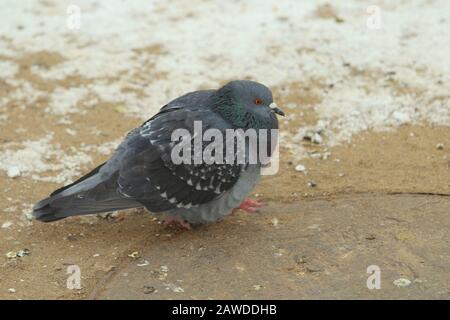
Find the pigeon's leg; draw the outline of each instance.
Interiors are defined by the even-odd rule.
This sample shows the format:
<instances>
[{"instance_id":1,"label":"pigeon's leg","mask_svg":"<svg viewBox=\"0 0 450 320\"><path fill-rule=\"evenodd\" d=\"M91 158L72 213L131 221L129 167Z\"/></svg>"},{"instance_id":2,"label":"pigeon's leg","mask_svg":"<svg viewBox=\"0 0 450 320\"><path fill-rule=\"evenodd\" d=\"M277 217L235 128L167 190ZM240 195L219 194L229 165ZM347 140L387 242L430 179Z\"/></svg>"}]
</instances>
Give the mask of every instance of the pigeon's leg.
<instances>
[{"instance_id":1,"label":"pigeon's leg","mask_svg":"<svg viewBox=\"0 0 450 320\"><path fill-rule=\"evenodd\" d=\"M164 221L163 224L167 226L172 225L178 225L185 229L190 230L191 230L191 226L188 222L177 215L178 216L166 216L163 221Z\"/></svg>"},{"instance_id":2,"label":"pigeon's leg","mask_svg":"<svg viewBox=\"0 0 450 320\"><path fill-rule=\"evenodd\" d=\"M239 207L239 209L241 209L249 213L251 213L256 212L258 208L262 207L266 204L256 201L257 200L246 199Z\"/></svg>"}]
</instances>

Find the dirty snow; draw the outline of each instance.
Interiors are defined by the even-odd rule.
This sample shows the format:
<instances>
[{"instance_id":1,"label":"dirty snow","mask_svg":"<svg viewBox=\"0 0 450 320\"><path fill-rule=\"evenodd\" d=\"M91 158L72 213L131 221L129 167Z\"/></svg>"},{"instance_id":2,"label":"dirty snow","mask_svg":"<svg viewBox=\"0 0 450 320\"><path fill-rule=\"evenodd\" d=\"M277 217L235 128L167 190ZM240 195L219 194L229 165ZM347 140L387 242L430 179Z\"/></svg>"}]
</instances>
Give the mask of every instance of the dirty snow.
<instances>
[{"instance_id":1,"label":"dirty snow","mask_svg":"<svg viewBox=\"0 0 450 320\"><path fill-rule=\"evenodd\" d=\"M22 109L29 107L40 97L51 97L46 111L63 116L76 112L86 112L86 108L102 101L125 105L125 112L147 118L170 99L198 88L216 87L225 80L250 77L275 88L287 87L293 83L312 87L312 93L320 99L314 107L319 122L311 128L300 128L296 137L283 136L286 144L294 148L307 130L322 128L325 145L333 145L349 140L352 136L368 129L385 130L408 123L426 122L435 125L450 125L449 85L450 81L450 0L413 0L398 2L374 1L263 1L259 0L239 1L130 1L26 1L4 0L0 22L0 80L13 88L0 101L0 113L12 101L20 101ZM5 170L15 164L23 174L33 174L34 178L61 182L72 179L78 172L79 166L91 162L90 156L80 150L67 155L49 142L53 138L48 136L40 139L27 141L16 149L0 151L0 169ZM51 84L76 74L89 84L70 88L55 87L48 92L17 76L19 65L17 58L27 52L57 52L63 60L49 66L32 66L29 72ZM381 24L369 25L368 5L379 5ZM73 25L73 4L81 10L79 29L69 28ZM40 174L49 171L57 173L57 177L47 177ZM279 101L291 92L282 90L278 95ZM332 84L334 89L324 92L323 87ZM304 106L292 105L291 110L301 110ZM0 114L2 120L6 121L8 114ZM51 158L57 163L48 164ZM311 83L320 83L318 88Z\"/></svg>"},{"instance_id":2,"label":"dirty snow","mask_svg":"<svg viewBox=\"0 0 450 320\"><path fill-rule=\"evenodd\" d=\"M90 156L83 152L75 151L68 154L61 150L58 144L53 143L53 135L49 134L46 136L36 140L29 140L20 144L14 143L4 144L0 150L0 169L8 172L11 168L15 168L24 174L32 174L33 179L42 181L46 181L60 183L66 183L71 181L80 174L80 166L92 163L92 160ZM52 172L51 176L43 174ZM56 172L56 176L53 174Z\"/></svg>"},{"instance_id":3,"label":"dirty snow","mask_svg":"<svg viewBox=\"0 0 450 320\"><path fill-rule=\"evenodd\" d=\"M10 78L15 76L17 72L18 68L18 65L9 61L1 61L0 59L0 79Z\"/></svg>"},{"instance_id":4,"label":"dirty snow","mask_svg":"<svg viewBox=\"0 0 450 320\"><path fill-rule=\"evenodd\" d=\"M78 104L82 99L86 98L89 92L86 88L80 87L75 87L67 89L58 88L51 94L49 106L50 107L46 108L46 112L51 112L58 115L63 115L69 113L80 112Z\"/></svg>"}]
</instances>

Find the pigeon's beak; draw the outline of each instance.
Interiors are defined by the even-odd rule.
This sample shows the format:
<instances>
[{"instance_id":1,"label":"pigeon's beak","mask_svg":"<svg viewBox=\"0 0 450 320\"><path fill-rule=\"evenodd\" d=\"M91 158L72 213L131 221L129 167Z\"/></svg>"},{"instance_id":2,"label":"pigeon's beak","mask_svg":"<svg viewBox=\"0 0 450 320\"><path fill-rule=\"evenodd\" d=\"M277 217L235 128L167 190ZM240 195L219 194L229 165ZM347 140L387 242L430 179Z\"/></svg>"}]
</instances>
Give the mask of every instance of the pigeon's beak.
<instances>
[{"instance_id":1,"label":"pigeon's beak","mask_svg":"<svg viewBox=\"0 0 450 320\"><path fill-rule=\"evenodd\" d=\"M285 116L285 113L279 108L275 102L272 102L269 106L272 112L279 115L284 116Z\"/></svg>"}]
</instances>

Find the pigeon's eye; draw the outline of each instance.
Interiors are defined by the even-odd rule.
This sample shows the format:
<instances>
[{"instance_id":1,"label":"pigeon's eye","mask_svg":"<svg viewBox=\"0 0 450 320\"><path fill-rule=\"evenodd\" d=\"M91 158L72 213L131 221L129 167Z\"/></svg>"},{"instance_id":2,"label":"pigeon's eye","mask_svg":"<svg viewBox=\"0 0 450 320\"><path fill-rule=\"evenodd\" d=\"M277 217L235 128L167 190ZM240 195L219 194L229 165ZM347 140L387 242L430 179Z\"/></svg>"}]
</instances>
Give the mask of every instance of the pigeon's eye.
<instances>
[{"instance_id":1,"label":"pigeon's eye","mask_svg":"<svg viewBox=\"0 0 450 320\"><path fill-rule=\"evenodd\" d=\"M262 104L262 100L257 98L257 99L254 100L254 103L257 105L261 105Z\"/></svg>"}]
</instances>

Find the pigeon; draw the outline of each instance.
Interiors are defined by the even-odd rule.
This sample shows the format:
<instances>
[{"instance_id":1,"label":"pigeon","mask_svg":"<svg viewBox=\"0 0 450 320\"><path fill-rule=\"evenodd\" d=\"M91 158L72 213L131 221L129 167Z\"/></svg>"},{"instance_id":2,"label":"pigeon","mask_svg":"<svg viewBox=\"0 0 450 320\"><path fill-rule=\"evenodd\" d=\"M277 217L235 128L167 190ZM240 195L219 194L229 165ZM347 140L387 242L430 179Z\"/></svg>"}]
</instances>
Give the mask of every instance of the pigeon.
<instances>
[{"instance_id":1,"label":"pigeon","mask_svg":"<svg viewBox=\"0 0 450 320\"><path fill-rule=\"evenodd\" d=\"M185 142L182 137L174 141L172 136L174 131L179 130L195 135L194 128L197 122L201 122L203 134L208 128L224 134L229 130L253 130L257 131L278 129L277 115L285 116L283 112L274 102L270 89L258 82L246 80L234 80L215 90L203 90L191 92L173 100L161 108L159 112L141 125L128 133L110 159L76 181L55 191L32 207L34 219L44 222L56 221L67 217L107 212L133 208L144 208L156 215L163 215L166 223L176 222L187 228L193 225L215 222L225 217L238 208L251 212L255 211L261 204L253 200L244 200L259 181L264 164L260 161L250 163L247 156L242 164L236 161L236 153L229 157L234 161L196 162L180 163L173 161L173 149ZM267 142L270 156L277 142L268 135ZM202 141L200 145L203 152L208 145L208 141ZM193 136L185 139L190 145ZM248 154L250 149L246 147L244 153ZM191 149L187 149L186 154L190 153Z\"/></svg>"}]
</instances>

